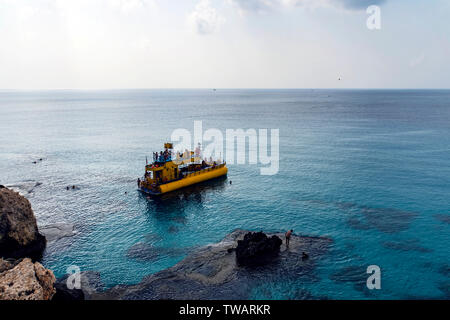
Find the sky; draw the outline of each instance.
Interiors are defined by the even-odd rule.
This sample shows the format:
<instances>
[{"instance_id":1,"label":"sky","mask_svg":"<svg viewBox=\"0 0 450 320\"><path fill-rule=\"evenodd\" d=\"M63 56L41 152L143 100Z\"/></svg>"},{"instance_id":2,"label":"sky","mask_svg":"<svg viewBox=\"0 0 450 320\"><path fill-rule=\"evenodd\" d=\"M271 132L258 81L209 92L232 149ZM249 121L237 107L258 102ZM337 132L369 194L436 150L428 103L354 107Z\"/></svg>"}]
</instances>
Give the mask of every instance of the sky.
<instances>
[{"instance_id":1,"label":"sky","mask_svg":"<svg viewBox=\"0 0 450 320\"><path fill-rule=\"evenodd\" d=\"M450 1L446 0L73 0L0 0L0 89L106 89L149 88L450 88ZM379 22L379 28L368 28L367 19ZM374 11L367 12L367 8L374 5L379 7L379 15L373 16Z\"/></svg>"}]
</instances>

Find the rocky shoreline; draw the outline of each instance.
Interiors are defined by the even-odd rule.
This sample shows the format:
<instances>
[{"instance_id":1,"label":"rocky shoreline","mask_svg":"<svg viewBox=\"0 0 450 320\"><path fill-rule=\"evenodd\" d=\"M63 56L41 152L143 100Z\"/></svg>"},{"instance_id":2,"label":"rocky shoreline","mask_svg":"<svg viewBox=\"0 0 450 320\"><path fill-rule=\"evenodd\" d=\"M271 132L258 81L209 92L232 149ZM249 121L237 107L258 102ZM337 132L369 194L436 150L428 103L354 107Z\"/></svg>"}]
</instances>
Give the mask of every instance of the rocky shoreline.
<instances>
[{"instance_id":1,"label":"rocky shoreline","mask_svg":"<svg viewBox=\"0 0 450 320\"><path fill-rule=\"evenodd\" d=\"M46 246L46 239L43 235L39 233L35 217L29 201L18 193L3 186L0 190L0 257L17 259L24 257L29 257L33 260L39 260Z\"/></svg>"},{"instance_id":2,"label":"rocky shoreline","mask_svg":"<svg viewBox=\"0 0 450 320\"><path fill-rule=\"evenodd\" d=\"M56 291L54 287L55 277L52 271L44 268L40 263L36 262L33 263L30 258L26 258L13 262L6 261L0 258L0 300L50 300L54 295Z\"/></svg>"},{"instance_id":3,"label":"rocky shoreline","mask_svg":"<svg viewBox=\"0 0 450 320\"><path fill-rule=\"evenodd\" d=\"M39 300L142 300L175 299L193 300L200 299L250 299L254 288L262 284L291 278L312 277L317 262L328 249L332 242L330 238L292 235L289 247L284 244L284 233L275 233L267 234L238 229L229 234L219 243L207 245L192 252L184 259L174 266L146 277L137 285L121 285L105 290L101 282L100 274L95 272L81 272L81 289L68 290L66 283L67 276L57 280L51 270L45 269L38 261L47 243L46 235L49 241L54 241L74 234L73 225L56 224L42 228L43 236L39 231L29 201L18 193L3 187L0 190L0 299Z\"/></svg>"},{"instance_id":4,"label":"rocky shoreline","mask_svg":"<svg viewBox=\"0 0 450 320\"><path fill-rule=\"evenodd\" d=\"M137 285L121 285L102 292L90 293L90 299L148 300L169 299L199 300L208 299L249 299L254 288L261 284L281 279L306 277L312 276L317 262L328 249L332 242L330 238L292 235L288 249L283 243L280 248L279 254L263 265L253 266L239 266L236 260L236 248L239 242L250 231L238 229L227 235L220 243L208 245L195 251L176 265L167 269L146 277ZM283 239L284 233L267 234L268 237L276 236ZM303 252L307 253L308 257L303 256Z\"/></svg>"},{"instance_id":5,"label":"rocky shoreline","mask_svg":"<svg viewBox=\"0 0 450 320\"><path fill-rule=\"evenodd\" d=\"M52 271L44 268L37 260L41 258L46 246L46 238L39 232L34 214L29 201L18 193L3 186L0 186L0 300L50 300L56 292L54 285L56 280Z\"/></svg>"}]
</instances>

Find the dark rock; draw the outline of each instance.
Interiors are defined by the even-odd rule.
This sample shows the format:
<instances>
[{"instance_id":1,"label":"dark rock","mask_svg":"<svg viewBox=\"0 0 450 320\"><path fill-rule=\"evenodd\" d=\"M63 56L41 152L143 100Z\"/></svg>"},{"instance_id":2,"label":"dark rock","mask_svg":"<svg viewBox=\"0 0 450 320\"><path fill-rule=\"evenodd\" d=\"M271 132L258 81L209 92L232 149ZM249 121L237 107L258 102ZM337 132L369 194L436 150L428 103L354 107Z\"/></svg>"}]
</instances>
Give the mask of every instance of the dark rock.
<instances>
[{"instance_id":1,"label":"dark rock","mask_svg":"<svg viewBox=\"0 0 450 320\"><path fill-rule=\"evenodd\" d=\"M14 258L29 257L35 260L39 260L46 246L46 240L44 236L39 233L35 217L29 201L24 197L17 193L7 188L2 188L0 191L0 256L8 258Z\"/></svg>"},{"instance_id":2,"label":"dark rock","mask_svg":"<svg viewBox=\"0 0 450 320\"><path fill-rule=\"evenodd\" d=\"M49 225L43 226L39 228L40 232L45 236L48 242L56 241L62 239L62 238L71 237L75 235L74 226L74 224L68 223L57 223Z\"/></svg>"},{"instance_id":3,"label":"dark rock","mask_svg":"<svg viewBox=\"0 0 450 320\"><path fill-rule=\"evenodd\" d=\"M59 282L54 285L56 292L53 297L51 301L74 301L85 300L84 292L80 289L69 289L65 283Z\"/></svg>"},{"instance_id":4,"label":"dark rock","mask_svg":"<svg viewBox=\"0 0 450 320\"><path fill-rule=\"evenodd\" d=\"M182 299L186 300L211 299L251 299L254 290L265 283L278 283L282 281L297 281L302 278L308 281L315 278L314 272L318 261L328 249L332 241L328 238L322 237L308 237L291 235L289 250L282 245L279 249L278 257L270 263L256 267L241 267L237 265L235 249L239 240L242 240L248 231L238 229L226 236L221 242L203 247L191 252L187 257L174 266L143 278L141 283L133 285L120 285L91 296L90 299L154 300L161 299ZM308 252L310 259L302 260L302 251ZM281 238L284 233L269 234Z\"/></svg>"},{"instance_id":5,"label":"dark rock","mask_svg":"<svg viewBox=\"0 0 450 320\"><path fill-rule=\"evenodd\" d=\"M67 282L69 274L64 275L63 277L59 278L55 284L56 292L55 296L57 300L61 301L66 300L91 300L102 299L105 297L100 295L105 289L105 284L101 281L101 277L99 272L91 271L84 271L80 273L80 288L69 289L67 286ZM55 297L52 299L55 300Z\"/></svg>"},{"instance_id":6,"label":"dark rock","mask_svg":"<svg viewBox=\"0 0 450 320\"><path fill-rule=\"evenodd\" d=\"M5 186L5 188L9 188L11 190L18 192L22 195L29 195L33 193L37 187L41 186L42 184L43 183L32 180L26 180L20 183Z\"/></svg>"},{"instance_id":7,"label":"dark rock","mask_svg":"<svg viewBox=\"0 0 450 320\"><path fill-rule=\"evenodd\" d=\"M3 185L0 185L0 189L7 188Z\"/></svg>"},{"instance_id":8,"label":"dark rock","mask_svg":"<svg viewBox=\"0 0 450 320\"><path fill-rule=\"evenodd\" d=\"M258 232L254 233L250 232L245 235L243 240L239 240L236 249L236 258L239 265L244 266L255 266L262 265L268 262L278 255L282 241L278 236L274 235L269 238L267 235L262 232Z\"/></svg>"}]
</instances>

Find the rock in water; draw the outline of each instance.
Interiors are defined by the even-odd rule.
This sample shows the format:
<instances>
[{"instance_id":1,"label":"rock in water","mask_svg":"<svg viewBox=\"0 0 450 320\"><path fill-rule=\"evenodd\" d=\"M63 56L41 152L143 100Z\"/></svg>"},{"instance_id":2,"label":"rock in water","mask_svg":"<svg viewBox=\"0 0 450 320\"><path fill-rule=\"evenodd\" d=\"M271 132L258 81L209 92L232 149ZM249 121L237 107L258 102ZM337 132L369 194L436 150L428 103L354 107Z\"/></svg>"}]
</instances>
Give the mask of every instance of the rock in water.
<instances>
[{"instance_id":1,"label":"rock in water","mask_svg":"<svg viewBox=\"0 0 450 320\"><path fill-rule=\"evenodd\" d=\"M18 193L6 188L0 188L0 256L14 258L29 257L35 260L40 258L46 245L46 238L38 232L36 220L29 201Z\"/></svg>"},{"instance_id":2,"label":"rock in water","mask_svg":"<svg viewBox=\"0 0 450 320\"><path fill-rule=\"evenodd\" d=\"M271 262L259 267L246 267L238 266L235 251L239 240L243 240L245 235L250 231L238 229L227 235L221 242L194 249L181 261L174 266L143 278L140 283L132 285L120 285L92 295L86 299L102 299L143 300L148 299L155 300L159 299L168 300L189 300L252 299L254 292L264 284L302 279L310 281L317 279L316 270L317 263L330 246L333 240L323 237L311 237L292 235L289 247L281 246L277 255ZM274 235L281 239L284 235L284 231L276 234L266 234L269 239ZM307 252L309 256L307 260L302 260L302 252ZM296 298L294 294L288 298ZM82 285L82 290L86 293Z\"/></svg>"},{"instance_id":3,"label":"rock in water","mask_svg":"<svg viewBox=\"0 0 450 320\"><path fill-rule=\"evenodd\" d=\"M80 287L75 287L74 279L70 279L68 274L56 280L55 286L56 292L53 297L52 301L62 301L85 300L93 300L100 299L104 301L105 297L99 295L105 290L105 286L101 279L100 273L93 271L83 271L78 275L80 276L79 283ZM68 282L74 286L73 289L69 289Z\"/></svg>"},{"instance_id":4,"label":"rock in water","mask_svg":"<svg viewBox=\"0 0 450 320\"><path fill-rule=\"evenodd\" d=\"M44 235L48 243L62 239L62 238L71 237L75 235L74 226L73 224L67 223L56 223L50 225L42 226L39 228L40 232Z\"/></svg>"},{"instance_id":5,"label":"rock in water","mask_svg":"<svg viewBox=\"0 0 450 320\"><path fill-rule=\"evenodd\" d=\"M282 241L278 236L274 235L270 238L266 236L263 232L256 232L254 233L250 232L245 235L243 240L239 240L236 250L236 258L239 265L246 266L257 266L262 265L266 263L278 255Z\"/></svg>"},{"instance_id":6,"label":"rock in water","mask_svg":"<svg viewBox=\"0 0 450 320\"><path fill-rule=\"evenodd\" d=\"M0 275L0 300L50 300L55 293L54 284L56 280L52 271L44 268L39 262L33 263L30 258L25 258L13 268L3 272Z\"/></svg>"},{"instance_id":7,"label":"rock in water","mask_svg":"<svg viewBox=\"0 0 450 320\"><path fill-rule=\"evenodd\" d=\"M52 301L78 301L85 300L84 292L80 289L69 289L66 284L67 283L61 282L56 282L55 285L56 292L52 299Z\"/></svg>"}]
</instances>

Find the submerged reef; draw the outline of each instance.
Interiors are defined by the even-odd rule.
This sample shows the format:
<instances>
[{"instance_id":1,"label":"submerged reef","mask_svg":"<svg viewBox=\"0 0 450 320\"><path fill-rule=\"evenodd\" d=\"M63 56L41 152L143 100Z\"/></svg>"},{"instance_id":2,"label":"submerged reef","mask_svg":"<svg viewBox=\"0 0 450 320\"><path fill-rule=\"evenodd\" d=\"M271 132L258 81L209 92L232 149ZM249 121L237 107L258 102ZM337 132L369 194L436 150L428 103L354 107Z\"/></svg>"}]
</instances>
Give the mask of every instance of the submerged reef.
<instances>
[{"instance_id":1,"label":"submerged reef","mask_svg":"<svg viewBox=\"0 0 450 320\"><path fill-rule=\"evenodd\" d=\"M362 206L358 208L356 214L349 218L348 223L350 226L356 229L368 230L373 228L379 231L386 233L391 234L406 230L408 229L411 223L418 215L416 212L407 211L388 208L375 208Z\"/></svg>"},{"instance_id":2,"label":"submerged reef","mask_svg":"<svg viewBox=\"0 0 450 320\"><path fill-rule=\"evenodd\" d=\"M227 235L223 240L216 244L207 245L192 252L183 260L174 266L144 278L138 285L120 285L104 291L90 294L90 299L121 299L125 300L162 299L249 299L254 288L263 283L275 282L282 278L298 278L304 276L312 276L317 262L328 249L332 242L330 238L320 237L308 237L295 235L291 236L290 244L288 248L284 245L278 246L280 252L273 256L262 265L252 266L242 266L238 264L236 257L236 250L239 240L243 240L245 235L250 231L238 229ZM269 238L273 236L283 238L283 233L267 234ZM303 252L308 253L308 259L304 257Z\"/></svg>"},{"instance_id":3,"label":"submerged reef","mask_svg":"<svg viewBox=\"0 0 450 320\"><path fill-rule=\"evenodd\" d=\"M432 250L428 248L422 246L419 239L405 239L407 240L399 241L389 241L383 242L383 246L386 248L395 250L404 251L415 251L423 253L427 253L432 252Z\"/></svg>"},{"instance_id":4,"label":"submerged reef","mask_svg":"<svg viewBox=\"0 0 450 320\"><path fill-rule=\"evenodd\" d=\"M52 242L57 241L63 238L70 237L74 236L76 233L74 229L74 224L68 223L56 223L54 224L48 225L40 227L39 230L46 238L48 242Z\"/></svg>"}]
</instances>

